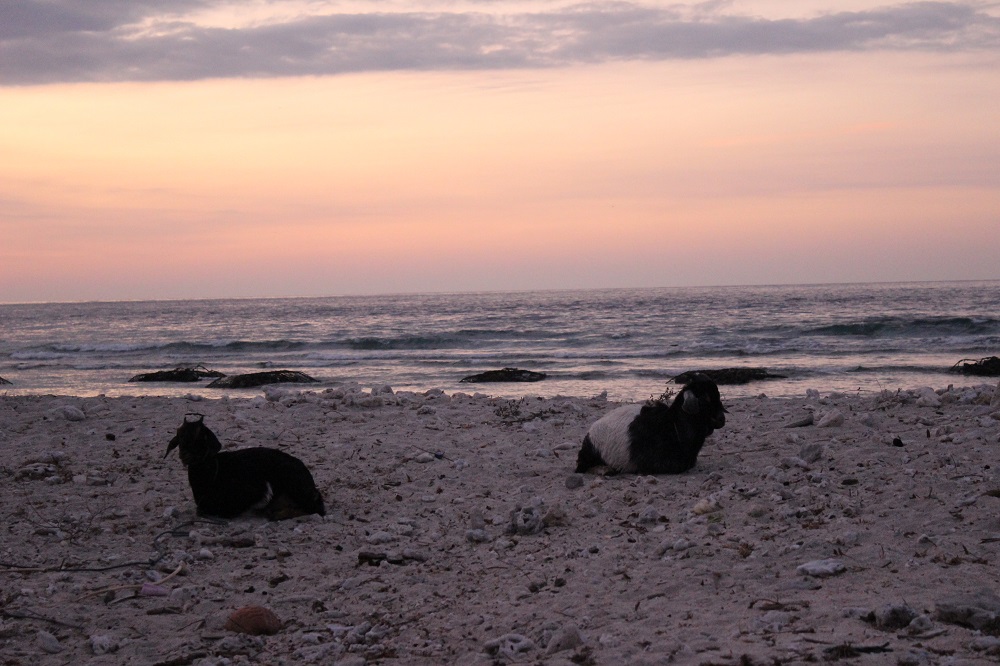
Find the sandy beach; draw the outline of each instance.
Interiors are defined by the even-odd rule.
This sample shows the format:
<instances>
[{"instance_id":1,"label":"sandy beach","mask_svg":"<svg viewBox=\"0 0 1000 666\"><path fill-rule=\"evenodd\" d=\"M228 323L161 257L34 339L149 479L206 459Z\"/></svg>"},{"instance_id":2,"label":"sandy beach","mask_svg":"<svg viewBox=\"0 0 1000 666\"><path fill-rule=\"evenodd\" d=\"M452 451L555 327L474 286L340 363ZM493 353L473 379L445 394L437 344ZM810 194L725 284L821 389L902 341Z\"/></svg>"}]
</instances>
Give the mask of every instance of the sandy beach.
<instances>
[{"instance_id":1,"label":"sandy beach","mask_svg":"<svg viewBox=\"0 0 1000 666\"><path fill-rule=\"evenodd\" d=\"M695 469L677 476L574 475L577 450L589 425L617 405L602 397L507 400L480 394L417 393L350 387L313 391L275 387L247 399L0 396L0 507L4 533L0 550L0 664L69 664L607 664L986 664L1000 661L1000 460L1000 389L992 385L842 395L816 390L799 398L725 398L730 420L707 441ZM167 444L187 412L199 412L227 449L270 445L297 456L309 466L326 502L327 515L274 522L250 515L224 522L197 517L184 466L174 454L164 460ZM237 608L255 605L273 610L282 624L276 635L254 636L226 629L226 619Z\"/></svg>"}]
</instances>

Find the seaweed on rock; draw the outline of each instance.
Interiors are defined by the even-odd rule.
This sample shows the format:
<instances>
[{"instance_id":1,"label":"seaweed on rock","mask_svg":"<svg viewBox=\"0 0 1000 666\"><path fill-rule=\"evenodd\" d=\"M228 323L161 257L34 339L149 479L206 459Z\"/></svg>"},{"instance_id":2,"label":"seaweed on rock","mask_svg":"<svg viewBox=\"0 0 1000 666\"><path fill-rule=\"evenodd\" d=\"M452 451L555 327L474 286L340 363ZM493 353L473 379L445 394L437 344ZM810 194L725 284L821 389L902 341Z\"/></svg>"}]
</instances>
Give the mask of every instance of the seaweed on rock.
<instances>
[{"instance_id":1,"label":"seaweed on rock","mask_svg":"<svg viewBox=\"0 0 1000 666\"><path fill-rule=\"evenodd\" d=\"M181 366L171 370L158 371L136 375L128 380L130 382L196 382L206 378L220 378L225 377L225 374L218 371L210 370L201 365L191 367Z\"/></svg>"},{"instance_id":2,"label":"seaweed on rock","mask_svg":"<svg viewBox=\"0 0 1000 666\"><path fill-rule=\"evenodd\" d=\"M206 388L249 388L278 383L318 383L317 379L298 371L286 370L274 370L223 377L208 384Z\"/></svg>"},{"instance_id":3,"label":"seaweed on rock","mask_svg":"<svg viewBox=\"0 0 1000 666\"><path fill-rule=\"evenodd\" d=\"M770 379L783 379L787 376L769 373L765 368L723 368L723 369L688 371L673 377L672 381L678 384L688 383L696 374L703 374L707 376L718 384L744 384L754 381Z\"/></svg>"},{"instance_id":4,"label":"seaweed on rock","mask_svg":"<svg viewBox=\"0 0 1000 666\"><path fill-rule=\"evenodd\" d=\"M978 376L1000 376L1000 357L992 356L978 360L968 359L963 359L957 362L950 370L952 372L957 372L962 374Z\"/></svg>"},{"instance_id":5,"label":"seaweed on rock","mask_svg":"<svg viewBox=\"0 0 1000 666\"><path fill-rule=\"evenodd\" d=\"M501 370L493 370L465 377L459 381L468 383L475 382L534 382L543 380L548 376L544 373L514 368L504 368Z\"/></svg>"}]
</instances>

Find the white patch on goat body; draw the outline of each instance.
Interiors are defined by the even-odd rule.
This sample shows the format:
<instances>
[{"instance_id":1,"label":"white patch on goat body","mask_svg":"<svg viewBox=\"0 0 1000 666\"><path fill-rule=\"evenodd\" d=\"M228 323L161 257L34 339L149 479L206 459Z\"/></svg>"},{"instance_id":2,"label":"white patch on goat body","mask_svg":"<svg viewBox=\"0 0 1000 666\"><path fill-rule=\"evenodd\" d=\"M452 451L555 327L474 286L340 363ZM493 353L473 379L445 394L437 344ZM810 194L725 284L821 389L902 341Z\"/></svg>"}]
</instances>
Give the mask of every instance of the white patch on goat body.
<instances>
[{"instance_id":1,"label":"white patch on goat body","mask_svg":"<svg viewBox=\"0 0 1000 666\"><path fill-rule=\"evenodd\" d=\"M643 404L634 404L619 407L602 417L591 426L588 432L592 443L599 453L604 461L610 468L623 472L633 472L638 470L630 458L630 442L628 432L629 426L642 409Z\"/></svg>"},{"instance_id":2,"label":"white patch on goat body","mask_svg":"<svg viewBox=\"0 0 1000 666\"><path fill-rule=\"evenodd\" d=\"M259 510L263 509L269 505L273 498L273 490L270 483L265 483L265 492L262 498L251 507L254 510Z\"/></svg>"}]
</instances>

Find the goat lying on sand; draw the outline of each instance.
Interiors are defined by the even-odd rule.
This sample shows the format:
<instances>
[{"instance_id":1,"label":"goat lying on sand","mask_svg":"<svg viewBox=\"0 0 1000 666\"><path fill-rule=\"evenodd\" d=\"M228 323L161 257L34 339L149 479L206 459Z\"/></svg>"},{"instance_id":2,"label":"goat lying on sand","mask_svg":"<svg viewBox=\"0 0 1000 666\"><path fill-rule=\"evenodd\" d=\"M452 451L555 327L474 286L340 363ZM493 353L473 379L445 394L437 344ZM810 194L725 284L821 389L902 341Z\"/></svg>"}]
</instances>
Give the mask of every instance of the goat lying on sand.
<instances>
[{"instance_id":1,"label":"goat lying on sand","mask_svg":"<svg viewBox=\"0 0 1000 666\"><path fill-rule=\"evenodd\" d=\"M648 474L681 473L693 467L706 438L715 430L724 426L726 410L722 404L717 385L705 375L697 374L685 385L678 396L669 406L664 401L651 401L644 404L627 405L617 408L594 423L588 431L578 456L576 472L585 472L594 467L604 465L610 471Z\"/></svg>"},{"instance_id":2,"label":"goat lying on sand","mask_svg":"<svg viewBox=\"0 0 1000 666\"><path fill-rule=\"evenodd\" d=\"M204 415L189 413L169 443L165 457L175 448L179 448L179 455L188 472L188 477L199 515L211 515L230 518L252 509L259 511L272 520L276 520L310 514L326 515L323 500L308 469L302 461L280 450L263 447L255 447L221 453L221 445L215 434L203 423Z\"/></svg>"}]
</instances>

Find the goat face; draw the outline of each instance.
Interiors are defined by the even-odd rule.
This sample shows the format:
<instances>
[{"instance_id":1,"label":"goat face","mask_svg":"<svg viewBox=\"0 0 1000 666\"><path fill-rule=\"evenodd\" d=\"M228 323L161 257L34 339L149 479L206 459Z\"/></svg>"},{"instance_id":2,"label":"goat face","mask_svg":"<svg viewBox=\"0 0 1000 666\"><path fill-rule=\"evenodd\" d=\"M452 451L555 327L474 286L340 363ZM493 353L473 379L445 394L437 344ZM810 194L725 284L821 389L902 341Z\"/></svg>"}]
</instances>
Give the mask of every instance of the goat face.
<instances>
[{"instance_id":1,"label":"goat face","mask_svg":"<svg viewBox=\"0 0 1000 666\"><path fill-rule=\"evenodd\" d=\"M187 414L182 424L177 430L176 434L170 441L164 459L168 456L173 449L178 448L181 461L187 468L191 463L218 453L222 449L221 444L213 432L203 423L204 415L200 414Z\"/></svg>"},{"instance_id":2,"label":"goat face","mask_svg":"<svg viewBox=\"0 0 1000 666\"><path fill-rule=\"evenodd\" d=\"M716 383L705 374L697 373L684 387L681 393L676 400L684 413L690 416L701 419L711 426L712 430L722 428L725 424L727 411L721 401L721 396Z\"/></svg>"}]
</instances>

